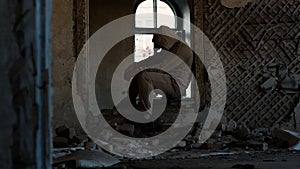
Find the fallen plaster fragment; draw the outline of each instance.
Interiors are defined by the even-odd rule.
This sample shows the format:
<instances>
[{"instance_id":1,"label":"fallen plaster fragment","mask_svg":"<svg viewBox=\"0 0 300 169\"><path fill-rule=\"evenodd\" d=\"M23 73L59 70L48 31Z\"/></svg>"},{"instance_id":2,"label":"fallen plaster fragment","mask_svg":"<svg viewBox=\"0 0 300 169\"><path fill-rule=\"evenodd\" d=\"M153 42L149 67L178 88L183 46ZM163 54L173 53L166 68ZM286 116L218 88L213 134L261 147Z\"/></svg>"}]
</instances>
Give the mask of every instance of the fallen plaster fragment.
<instances>
[{"instance_id":1,"label":"fallen plaster fragment","mask_svg":"<svg viewBox=\"0 0 300 169\"><path fill-rule=\"evenodd\" d=\"M103 167L107 167L111 166L120 162L119 160L108 154L102 151L79 151L75 152L66 156L60 157L56 159L54 159L54 164L58 164L65 163L72 161L75 161L76 163L76 167L79 168L88 168Z\"/></svg>"},{"instance_id":2,"label":"fallen plaster fragment","mask_svg":"<svg viewBox=\"0 0 300 169\"><path fill-rule=\"evenodd\" d=\"M236 7L241 8L239 7L244 7L250 2L256 1L254 0L220 0L221 4L226 7L229 8L234 8Z\"/></svg>"},{"instance_id":3,"label":"fallen plaster fragment","mask_svg":"<svg viewBox=\"0 0 300 169\"><path fill-rule=\"evenodd\" d=\"M281 80L280 87L285 91L283 92L290 93L297 93L299 88L299 85L297 80L292 77L288 76L285 76L284 79Z\"/></svg>"},{"instance_id":4,"label":"fallen plaster fragment","mask_svg":"<svg viewBox=\"0 0 300 169\"><path fill-rule=\"evenodd\" d=\"M234 152L211 152L213 153L204 154L200 154L199 157L203 157L216 156L221 156L236 155L240 153Z\"/></svg>"},{"instance_id":5,"label":"fallen plaster fragment","mask_svg":"<svg viewBox=\"0 0 300 169\"><path fill-rule=\"evenodd\" d=\"M288 130L277 129L273 131L273 137L278 139L281 143L285 145L280 145L280 147L284 147L289 146L287 147L291 150L300 150L300 133Z\"/></svg>"},{"instance_id":6,"label":"fallen plaster fragment","mask_svg":"<svg viewBox=\"0 0 300 169\"><path fill-rule=\"evenodd\" d=\"M233 133L236 129L237 127L237 123L233 120L231 119L228 123L226 130L226 131L231 132Z\"/></svg>"},{"instance_id":7,"label":"fallen plaster fragment","mask_svg":"<svg viewBox=\"0 0 300 169\"><path fill-rule=\"evenodd\" d=\"M292 147L291 150L293 150L300 151L300 141L296 146Z\"/></svg>"},{"instance_id":8,"label":"fallen plaster fragment","mask_svg":"<svg viewBox=\"0 0 300 169\"><path fill-rule=\"evenodd\" d=\"M287 94L294 94L299 92L300 80L300 76L299 75L295 75L291 73L286 65L279 65L275 66L272 64L273 65L269 65L268 68L269 71L274 73L275 70L276 74L274 78L274 76L272 76L267 80L260 86L263 91L269 93L270 93L276 89L277 88L281 91Z\"/></svg>"},{"instance_id":9,"label":"fallen plaster fragment","mask_svg":"<svg viewBox=\"0 0 300 169\"><path fill-rule=\"evenodd\" d=\"M289 133L295 137L296 138L298 138L298 143L294 146L289 149L291 150L295 150L300 151L300 133L295 132L287 130L283 130Z\"/></svg>"},{"instance_id":10,"label":"fallen plaster fragment","mask_svg":"<svg viewBox=\"0 0 300 169\"><path fill-rule=\"evenodd\" d=\"M277 85L277 79L274 77L270 77L268 80L261 85L261 89L265 92L270 93L276 89Z\"/></svg>"}]
</instances>

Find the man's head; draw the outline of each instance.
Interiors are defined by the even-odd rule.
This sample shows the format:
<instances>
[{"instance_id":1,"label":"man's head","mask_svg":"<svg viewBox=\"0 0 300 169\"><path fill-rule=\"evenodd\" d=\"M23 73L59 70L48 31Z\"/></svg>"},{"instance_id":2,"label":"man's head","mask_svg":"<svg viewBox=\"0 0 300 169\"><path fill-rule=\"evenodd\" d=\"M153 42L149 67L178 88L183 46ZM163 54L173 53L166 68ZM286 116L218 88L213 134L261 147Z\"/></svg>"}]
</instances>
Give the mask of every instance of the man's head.
<instances>
[{"instance_id":1,"label":"man's head","mask_svg":"<svg viewBox=\"0 0 300 169\"><path fill-rule=\"evenodd\" d=\"M163 48L168 50L181 38L176 34L177 33L168 27L166 26L160 26L155 34L154 34L152 42L153 40L154 44L154 48Z\"/></svg>"}]
</instances>

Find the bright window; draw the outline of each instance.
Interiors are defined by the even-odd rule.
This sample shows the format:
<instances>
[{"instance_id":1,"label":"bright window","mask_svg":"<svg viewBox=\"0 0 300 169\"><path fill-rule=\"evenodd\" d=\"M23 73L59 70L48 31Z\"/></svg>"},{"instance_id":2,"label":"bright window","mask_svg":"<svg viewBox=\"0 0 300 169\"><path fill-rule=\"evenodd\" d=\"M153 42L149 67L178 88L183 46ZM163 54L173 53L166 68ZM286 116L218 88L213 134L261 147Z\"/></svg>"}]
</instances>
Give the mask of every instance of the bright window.
<instances>
[{"instance_id":1,"label":"bright window","mask_svg":"<svg viewBox=\"0 0 300 169\"><path fill-rule=\"evenodd\" d=\"M172 8L166 3L160 0L146 0L139 4L136 11L135 26L136 33L135 36L135 49L134 62L138 62L152 56L154 53L154 45L152 41L153 35L151 32L155 32L157 28L163 25L167 26L175 30L179 36L181 36L184 40L184 31L178 28L176 20L176 15ZM186 92L186 98L191 98L191 86L190 84Z\"/></svg>"},{"instance_id":2,"label":"bright window","mask_svg":"<svg viewBox=\"0 0 300 169\"><path fill-rule=\"evenodd\" d=\"M152 40L153 34L149 34L149 32L154 32L156 28L157 28L163 25L167 26L173 29L177 29L176 28L175 14L170 6L164 2L160 0L147 0L139 4L139 5L136 11L135 26L138 33L135 36L135 56L134 61L138 62L149 57L153 55L153 45Z\"/></svg>"}]
</instances>

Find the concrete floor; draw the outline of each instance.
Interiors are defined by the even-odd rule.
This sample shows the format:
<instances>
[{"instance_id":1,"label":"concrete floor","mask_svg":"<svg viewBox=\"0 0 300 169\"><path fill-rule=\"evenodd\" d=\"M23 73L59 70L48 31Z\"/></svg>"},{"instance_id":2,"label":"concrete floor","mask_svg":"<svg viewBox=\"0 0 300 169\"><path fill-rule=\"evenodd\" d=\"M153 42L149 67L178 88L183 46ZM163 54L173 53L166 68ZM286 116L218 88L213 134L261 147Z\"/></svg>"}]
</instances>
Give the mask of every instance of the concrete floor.
<instances>
[{"instance_id":1,"label":"concrete floor","mask_svg":"<svg viewBox=\"0 0 300 169\"><path fill-rule=\"evenodd\" d=\"M247 164L254 165L254 169L300 169L300 152L292 152L286 151L284 152L267 152L269 153L263 152L260 153L256 152L249 153L244 152L238 155L222 156L206 157L195 159L178 159L158 160L136 161L132 161L124 163L118 164L115 166L109 168L112 169L229 169L238 164L243 164L241 165ZM239 169L247 169L249 168L242 167Z\"/></svg>"}]
</instances>

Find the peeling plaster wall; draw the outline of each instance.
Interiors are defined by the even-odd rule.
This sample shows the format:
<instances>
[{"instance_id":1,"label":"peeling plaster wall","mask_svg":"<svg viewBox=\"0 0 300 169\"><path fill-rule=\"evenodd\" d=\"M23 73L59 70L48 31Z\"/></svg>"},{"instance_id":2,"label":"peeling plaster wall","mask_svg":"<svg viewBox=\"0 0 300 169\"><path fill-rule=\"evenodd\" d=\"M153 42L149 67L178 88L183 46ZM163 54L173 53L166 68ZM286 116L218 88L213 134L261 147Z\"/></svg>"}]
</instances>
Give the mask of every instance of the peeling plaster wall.
<instances>
[{"instance_id":1,"label":"peeling plaster wall","mask_svg":"<svg viewBox=\"0 0 300 169\"><path fill-rule=\"evenodd\" d=\"M123 59L129 55L133 53L133 47L134 43L133 40L133 36L120 42L110 50L108 54L104 58L99 67L96 79L96 95L98 103L100 109L111 109L114 105L111 96L111 79L114 72L116 68ZM107 1L104 3L98 0L90 0L90 18L89 25L90 35L91 35L103 26L108 23L114 20L119 18L133 13L134 4L132 0L126 0L115 2L117 1ZM125 96L125 91L120 90L123 88L119 85L118 93L120 98ZM116 79L120 79L124 77L120 77ZM122 28L119 29L122 31Z\"/></svg>"},{"instance_id":2,"label":"peeling plaster wall","mask_svg":"<svg viewBox=\"0 0 300 169\"><path fill-rule=\"evenodd\" d=\"M203 109L206 105L207 107L208 101L206 96L208 91L205 85L206 79L206 71L205 66L204 66L202 61L205 59L204 56L194 56L194 61L193 70L195 74L195 79L196 77L199 92L200 100L200 109ZM188 2L191 8L191 22L201 30L203 30L203 0L188 0ZM194 37L193 35L194 48L195 52L200 53L202 53L202 48L201 44L202 44L203 37L200 37L201 33L196 33L196 31ZM201 57L201 60L198 58ZM206 118L201 118L204 119Z\"/></svg>"},{"instance_id":3,"label":"peeling plaster wall","mask_svg":"<svg viewBox=\"0 0 300 169\"><path fill-rule=\"evenodd\" d=\"M53 24L52 29L53 33L53 84L54 88L53 107L53 127L55 128L61 125L66 125L70 127L75 128L79 131L81 130L79 123L77 119L73 105L72 98L72 94L71 85L72 75L76 59L74 53L74 45L73 41L74 35L73 4L73 0L53 0Z\"/></svg>"},{"instance_id":4,"label":"peeling plaster wall","mask_svg":"<svg viewBox=\"0 0 300 169\"><path fill-rule=\"evenodd\" d=\"M63 125L74 128L77 132L81 133L82 131L75 112L72 99L72 90L71 85L73 69L74 69L76 58L79 53L84 40L89 33L91 35L97 30L109 22L115 19L132 13L133 9L133 1L120 1L122 2L108 1L105 2L97 0L90 0L89 3L90 11L85 14L85 9L87 9L87 3L80 3L69 0L53 0L53 25L52 29L53 33L53 82L54 88L53 109L54 113L53 122L53 128ZM97 79L98 85L103 91L107 91L110 86L109 79L111 73L113 72L112 65L116 65L121 61L119 57L126 53L130 54L133 50L133 39L129 39L117 45L108 56L104 64L109 64L110 66L103 70ZM112 108L112 103L108 98L108 92L101 95L104 100L101 108ZM84 17L89 13L89 21L87 21L88 16ZM83 29L85 25L86 30ZM87 29L90 30L88 34Z\"/></svg>"}]
</instances>

